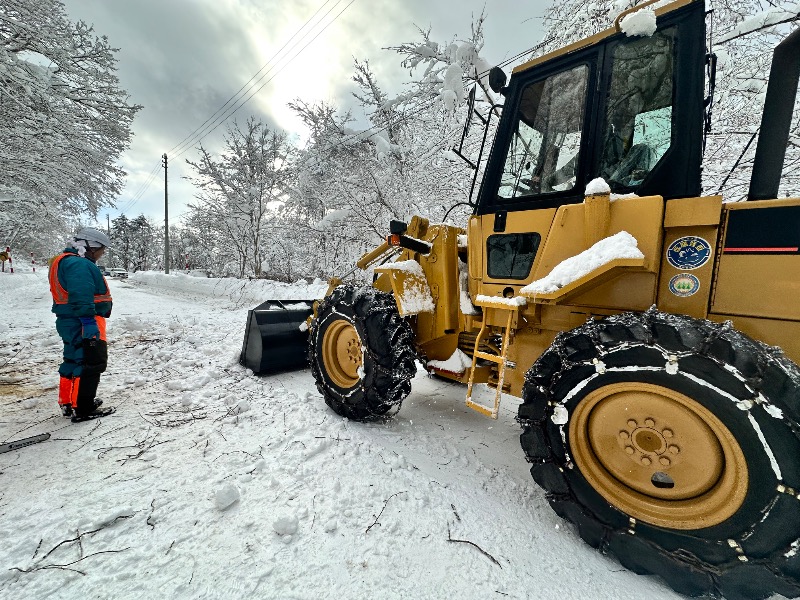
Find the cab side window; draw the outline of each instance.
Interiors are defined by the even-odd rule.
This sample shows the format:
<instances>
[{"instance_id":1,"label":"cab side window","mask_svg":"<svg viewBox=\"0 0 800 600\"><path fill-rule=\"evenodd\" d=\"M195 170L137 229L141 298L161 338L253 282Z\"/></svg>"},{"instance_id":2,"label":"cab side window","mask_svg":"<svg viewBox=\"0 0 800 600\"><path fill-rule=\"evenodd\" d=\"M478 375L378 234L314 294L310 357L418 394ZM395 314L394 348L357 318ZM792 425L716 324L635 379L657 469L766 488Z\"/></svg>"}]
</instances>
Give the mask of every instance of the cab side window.
<instances>
[{"instance_id":1,"label":"cab side window","mask_svg":"<svg viewBox=\"0 0 800 600\"><path fill-rule=\"evenodd\" d=\"M577 166L579 161L589 75L589 67L584 64L531 84L523 90L517 116L517 120L506 157L498 195L505 199L573 189L576 183Z\"/></svg>"},{"instance_id":2,"label":"cab side window","mask_svg":"<svg viewBox=\"0 0 800 600\"><path fill-rule=\"evenodd\" d=\"M528 277L541 241L540 233L530 232L532 233L521 233L492 235L487 238L487 273L490 278L499 279L524 279Z\"/></svg>"},{"instance_id":3,"label":"cab side window","mask_svg":"<svg viewBox=\"0 0 800 600\"><path fill-rule=\"evenodd\" d=\"M635 187L640 184L670 147L672 139L672 122L675 28L669 28L645 38L632 38L621 43L613 50L613 63L611 81L608 93L604 127L600 174L614 189Z\"/></svg>"}]
</instances>

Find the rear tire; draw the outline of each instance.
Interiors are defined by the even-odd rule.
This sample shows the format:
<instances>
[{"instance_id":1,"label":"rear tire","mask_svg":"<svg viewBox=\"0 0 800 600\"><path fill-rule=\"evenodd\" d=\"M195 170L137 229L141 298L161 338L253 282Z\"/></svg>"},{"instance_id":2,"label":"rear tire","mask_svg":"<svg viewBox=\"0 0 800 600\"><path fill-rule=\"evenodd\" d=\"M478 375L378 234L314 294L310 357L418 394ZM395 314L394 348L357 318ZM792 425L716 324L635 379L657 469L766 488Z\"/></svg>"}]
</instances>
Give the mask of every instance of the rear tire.
<instances>
[{"instance_id":1,"label":"rear tire","mask_svg":"<svg viewBox=\"0 0 800 600\"><path fill-rule=\"evenodd\" d=\"M734 330L729 325L651 311L641 314L628 313L594 321L560 336L528 371L518 418L524 428L521 440L534 480L545 489L551 506L560 516L576 524L581 537L592 546L616 556L624 566L636 572L661 575L674 590L687 595L723 595L728 599L760 599L778 593L790 598L800 594L800 368L780 353Z\"/></svg>"},{"instance_id":2,"label":"rear tire","mask_svg":"<svg viewBox=\"0 0 800 600\"><path fill-rule=\"evenodd\" d=\"M338 414L357 421L371 420L384 416L393 408L398 408L411 389L411 380L416 372L413 332L409 324L400 317L393 296L370 287L356 288L350 285L344 285L335 289L331 295L320 302L316 318L311 321L309 341L309 360L317 387L328 405Z\"/></svg>"}]
</instances>

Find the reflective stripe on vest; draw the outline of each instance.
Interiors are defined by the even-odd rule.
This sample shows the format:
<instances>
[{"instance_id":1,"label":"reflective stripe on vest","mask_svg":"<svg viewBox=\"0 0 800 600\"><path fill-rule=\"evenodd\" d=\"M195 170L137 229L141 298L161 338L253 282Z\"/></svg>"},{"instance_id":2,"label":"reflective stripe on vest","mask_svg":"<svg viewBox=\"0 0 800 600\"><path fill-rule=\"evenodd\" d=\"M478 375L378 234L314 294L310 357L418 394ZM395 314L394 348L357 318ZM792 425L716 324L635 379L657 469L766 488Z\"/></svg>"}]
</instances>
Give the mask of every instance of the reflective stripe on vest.
<instances>
[{"instance_id":1,"label":"reflective stripe on vest","mask_svg":"<svg viewBox=\"0 0 800 600\"><path fill-rule=\"evenodd\" d=\"M59 265L62 259L68 256L78 256L70 253L62 253L54 260L50 266L49 275L50 290L55 304L68 304L68 293L60 283L58 279L58 271ZM102 278L106 288L106 292L101 294L94 294L94 303L111 302L112 298L105 277Z\"/></svg>"}]
</instances>

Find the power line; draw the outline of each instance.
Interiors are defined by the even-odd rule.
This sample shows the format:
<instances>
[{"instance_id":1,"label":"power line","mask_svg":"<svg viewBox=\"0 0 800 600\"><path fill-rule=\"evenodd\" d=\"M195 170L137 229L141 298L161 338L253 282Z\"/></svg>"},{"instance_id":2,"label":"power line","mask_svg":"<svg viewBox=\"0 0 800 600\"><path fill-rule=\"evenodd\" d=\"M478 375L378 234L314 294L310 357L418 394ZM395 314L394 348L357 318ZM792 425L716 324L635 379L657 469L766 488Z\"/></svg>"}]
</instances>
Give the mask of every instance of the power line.
<instances>
[{"instance_id":1,"label":"power line","mask_svg":"<svg viewBox=\"0 0 800 600\"><path fill-rule=\"evenodd\" d=\"M274 61L296 36L311 23L319 13L331 0L326 0L317 10L286 42L274 55L217 110L199 126L191 132L177 144L166 152L171 155L186 144L188 140L200 131L236 98L256 77ZM329 10L322 18L330 14ZM335 7L341 0L336 0Z\"/></svg>"},{"instance_id":2,"label":"power line","mask_svg":"<svg viewBox=\"0 0 800 600\"><path fill-rule=\"evenodd\" d=\"M411 118L429 108L435 103L438 97L434 95L425 101L421 105L411 112L401 115L385 124L384 126L367 130L373 134L386 130L391 127L409 120ZM330 154L338 147L349 143L363 136L365 132L360 132L348 136L336 143L322 150L321 154ZM518 53L496 65L501 67L506 66L523 56L541 48L543 43ZM474 74L474 80L477 81L488 75L489 70ZM462 80L466 83L472 81L472 77L466 77ZM188 210L179 216L183 217L192 211ZM355 1L351 0L350 4Z\"/></svg>"},{"instance_id":3,"label":"power line","mask_svg":"<svg viewBox=\"0 0 800 600\"><path fill-rule=\"evenodd\" d=\"M352 5L355 0L349 0L351 1L306 44L280 68L277 72L254 91L238 105L234 105L232 112L199 139L201 139L215 130L225 120L231 116L257 93L268 83L309 45L348 8ZM372 132L373 135L401 123L407 121L414 116L431 107L436 101L439 96L431 96L428 100L411 112L401 115L385 124L384 126L367 130ZM550 40L544 42L518 53L500 63L496 66L503 67L543 47ZM322 150L321 154L329 154L340 146L347 144L363 136L365 132L360 132L348 136L336 143ZM131 205L140 199L144 192L155 179L157 172L161 165L158 163L155 168L146 184ZM297 35L320 11L331 0L327 0L306 23L293 35ZM480 73L476 73L474 77L476 81L481 79L489 73L489 69ZM174 156L177 158L186 152L190 146L187 145L184 149ZM342 0L337 0L336 4L323 16L324 19ZM255 75L235 94L232 99L254 79ZM299 41L292 45L292 48L305 38L310 32L307 32ZM189 210L175 217L179 219L189 213ZM274 58L274 57L259 70L260 73ZM268 71L256 81L260 81L270 72ZM217 111L217 113L225 107L230 101L230 100ZM288 41L275 56L283 50L289 42ZM189 139L194 134L189 134L183 141ZM179 147L184 143L182 142L173 147L174 149ZM471 78L464 78L465 82L471 81ZM206 123L211 120L212 116L204 122ZM198 127L195 132L199 131L201 127ZM253 86L248 91L253 90Z\"/></svg>"},{"instance_id":4,"label":"power line","mask_svg":"<svg viewBox=\"0 0 800 600\"><path fill-rule=\"evenodd\" d=\"M348 144L353 141L361 137L367 132L372 132L373 135L408 120L412 117L429 108L436 102L438 96L433 95L415 110L409 113L399 116L394 120L381 127L368 129L368 130L349 135L335 144L327 148L322 150L322 153L332 151L342 145ZM548 39L501 62L495 66L504 67L524 56L544 47L550 40ZM489 74L491 69L475 74L474 79L476 82ZM470 77L465 77L461 80L466 83L473 79Z\"/></svg>"},{"instance_id":5,"label":"power line","mask_svg":"<svg viewBox=\"0 0 800 600\"><path fill-rule=\"evenodd\" d=\"M157 163L151 171L145 181L133 195L125 205L125 206L120 209L120 213L124 214L124 213L129 211L138 201L156 178L161 167L161 163Z\"/></svg>"},{"instance_id":6,"label":"power line","mask_svg":"<svg viewBox=\"0 0 800 600\"><path fill-rule=\"evenodd\" d=\"M251 88L252 92L245 98L240 100L234 105L216 119L216 123L210 130L196 134L193 139L186 143L183 148L174 156L177 158L186 152L194 143L199 141L214 131L224 122L232 116L254 96L269 83L287 66L298 56L312 43L356 1L350 0L350 2L310 40L292 56L268 79L256 89ZM290 50L311 33L311 29L295 42L290 49ZM343 0L338 0L323 17L324 18ZM273 69L271 68L256 81L261 81ZM273 68L282 60L287 57L284 56L276 62Z\"/></svg>"},{"instance_id":7,"label":"power line","mask_svg":"<svg viewBox=\"0 0 800 600\"><path fill-rule=\"evenodd\" d=\"M205 121L169 150L167 154L173 154L176 150L180 149L174 158L178 158L188 150L192 145L217 129L219 125L231 116L257 93L293 60L350 6L356 0L352 0L305 45L293 56L269 79L245 99L241 102L241 97L236 98L247 86L251 86L248 92L271 71L277 63L285 57L277 58L299 33L308 26L331 0L326 0L317 10L257 72L218 109ZM156 178L161 165L157 163L145 183L121 211L123 213L131 209L142 196ZM315 26L319 25L343 0L336 0L333 6L300 38L289 47L289 51L312 32ZM256 80L257 76L273 62L273 67ZM234 106L224 110L233 100ZM210 125L214 125L212 129L206 131Z\"/></svg>"}]
</instances>

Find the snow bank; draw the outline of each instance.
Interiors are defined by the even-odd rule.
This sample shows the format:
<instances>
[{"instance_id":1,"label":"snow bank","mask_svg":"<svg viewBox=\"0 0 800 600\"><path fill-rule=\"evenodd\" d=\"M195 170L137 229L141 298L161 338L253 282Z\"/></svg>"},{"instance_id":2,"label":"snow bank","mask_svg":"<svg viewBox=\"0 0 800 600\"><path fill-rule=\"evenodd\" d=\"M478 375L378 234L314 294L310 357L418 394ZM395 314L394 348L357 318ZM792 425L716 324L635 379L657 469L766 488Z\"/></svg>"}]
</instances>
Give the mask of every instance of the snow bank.
<instances>
[{"instance_id":1,"label":"snow bank","mask_svg":"<svg viewBox=\"0 0 800 600\"><path fill-rule=\"evenodd\" d=\"M214 297L227 297L235 302L256 305L268 300L313 300L322 298L327 290L329 284L319 279L310 284L302 280L292 284L288 284L264 279L248 280L229 278L199 278L181 273L172 273L168 275L153 271L140 271L129 275L129 281L149 287L169 291L177 291L197 296Z\"/></svg>"},{"instance_id":2,"label":"snow bank","mask_svg":"<svg viewBox=\"0 0 800 600\"><path fill-rule=\"evenodd\" d=\"M601 240L585 251L575 256L568 258L553 268L550 274L522 288L521 292L526 294L551 293L579 279L594 270L618 258L644 258L643 254L638 248L638 242L631 234L622 231L614 235Z\"/></svg>"}]
</instances>

